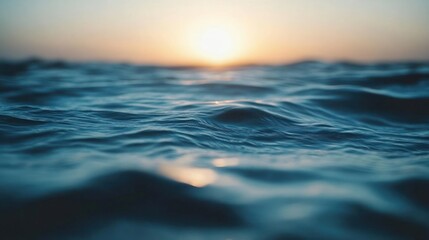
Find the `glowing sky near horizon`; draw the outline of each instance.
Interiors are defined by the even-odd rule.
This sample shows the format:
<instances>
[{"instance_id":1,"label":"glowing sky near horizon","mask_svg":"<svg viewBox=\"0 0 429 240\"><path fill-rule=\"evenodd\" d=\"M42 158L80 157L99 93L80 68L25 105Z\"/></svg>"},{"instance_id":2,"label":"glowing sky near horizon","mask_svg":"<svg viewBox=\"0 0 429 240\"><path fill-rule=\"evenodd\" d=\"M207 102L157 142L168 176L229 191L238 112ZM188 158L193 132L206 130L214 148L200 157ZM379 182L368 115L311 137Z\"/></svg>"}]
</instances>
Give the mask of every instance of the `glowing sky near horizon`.
<instances>
[{"instance_id":1,"label":"glowing sky near horizon","mask_svg":"<svg viewBox=\"0 0 429 240\"><path fill-rule=\"evenodd\" d=\"M35 57L76 60L98 60L164 64L198 64L213 61L223 61L227 63L277 63L308 59L373 61L384 60L429 60L429 1L425 0L229 0L115 0L1 0L0 5L0 58L18 58ZM225 36L208 41L216 30ZM223 45L216 51L211 47L216 41Z\"/></svg>"}]
</instances>

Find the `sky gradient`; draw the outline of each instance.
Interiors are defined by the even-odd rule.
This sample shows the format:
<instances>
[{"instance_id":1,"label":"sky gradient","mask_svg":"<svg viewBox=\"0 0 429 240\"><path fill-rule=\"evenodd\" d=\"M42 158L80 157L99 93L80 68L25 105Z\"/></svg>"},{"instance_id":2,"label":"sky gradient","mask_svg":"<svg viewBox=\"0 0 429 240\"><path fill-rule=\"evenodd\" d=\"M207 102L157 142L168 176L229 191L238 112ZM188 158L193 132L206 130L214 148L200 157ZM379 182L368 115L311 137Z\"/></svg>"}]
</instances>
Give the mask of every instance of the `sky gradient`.
<instances>
[{"instance_id":1,"label":"sky gradient","mask_svg":"<svg viewBox=\"0 0 429 240\"><path fill-rule=\"evenodd\" d=\"M228 63L279 63L310 59L366 61L403 60L429 60L429 1L425 0L271 0L124 0L72 0L2 0L0 4L0 58L13 59L36 57L73 60L121 61L156 64L196 64L205 63L206 59L195 49L197 34L210 26L221 26L233 33L236 39L234 56L228 59Z\"/></svg>"}]
</instances>

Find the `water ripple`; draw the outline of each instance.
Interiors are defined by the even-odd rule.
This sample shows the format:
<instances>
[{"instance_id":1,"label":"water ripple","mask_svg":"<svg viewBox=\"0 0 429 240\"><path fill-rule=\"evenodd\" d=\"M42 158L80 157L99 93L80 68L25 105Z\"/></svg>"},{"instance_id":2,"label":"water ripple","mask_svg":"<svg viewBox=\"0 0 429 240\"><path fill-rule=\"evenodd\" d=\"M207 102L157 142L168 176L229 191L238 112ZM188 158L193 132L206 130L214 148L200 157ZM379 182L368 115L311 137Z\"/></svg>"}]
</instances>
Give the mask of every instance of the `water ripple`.
<instances>
[{"instance_id":1,"label":"water ripple","mask_svg":"<svg viewBox=\"0 0 429 240\"><path fill-rule=\"evenodd\" d=\"M33 59L25 61L0 61L0 176L0 231L6 239L135 239L143 236L149 239L174 239L185 231L190 239L205 239L209 235L216 239L318 239L429 239L429 192L429 64L414 62L361 64L348 62L329 63L316 61L305 61L289 65L267 66L255 65L219 68L142 66L127 64L101 63L74 63Z\"/></svg>"}]
</instances>

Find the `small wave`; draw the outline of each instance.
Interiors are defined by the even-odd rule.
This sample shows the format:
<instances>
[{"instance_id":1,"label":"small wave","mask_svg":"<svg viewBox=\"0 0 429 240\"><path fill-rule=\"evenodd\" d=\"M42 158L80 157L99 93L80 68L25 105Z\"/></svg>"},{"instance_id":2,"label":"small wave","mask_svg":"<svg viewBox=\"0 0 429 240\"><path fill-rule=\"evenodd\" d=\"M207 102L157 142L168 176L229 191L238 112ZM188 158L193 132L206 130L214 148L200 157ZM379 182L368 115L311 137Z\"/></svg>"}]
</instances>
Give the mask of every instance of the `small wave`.
<instances>
[{"instance_id":1,"label":"small wave","mask_svg":"<svg viewBox=\"0 0 429 240\"><path fill-rule=\"evenodd\" d=\"M257 108L243 107L229 107L220 110L212 116L213 119L221 123L234 124L245 124L259 126L263 126L266 124L286 124L288 125L293 124L293 121L273 113L268 112Z\"/></svg>"},{"instance_id":2,"label":"small wave","mask_svg":"<svg viewBox=\"0 0 429 240\"><path fill-rule=\"evenodd\" d=\"M407 98L403 98L363 91L358 91L343 90L339 91L325 91L325 94L329 94L331 97L327 99L322 99L314 100L313 102L335 112L341 112L357 116L361 119L370 118L377 120L383 120L413 124L417 123L424 124L429 122L429 98L423 97Z\"/></svg>"},{"instance_id":3,"label":"small wave","mask_svg":"<svg viewBox=\"0 0 429 240\"><path fill-rule=\"evenodd\" d=\"M302 171L291 171L270 169L256 168L245 168L231 167L229 168L225 168L224 170L246 178L250 180L255 181L265 182L271 184L278 184L280 185L284 183L289 183L314 181L320 179L317 175L310 173Z\"/></svg>"},{"instance_id":4,"label":"small wave","mask_svg":"<svg viewBox=\"0 0 429 240\"><path fill-rule=\"evenodd\" d=\"M411 85L415 85L424 82L428 82L429 80L429 74L419 73L407 73L409 74L404 74L389 76L372 77L368 78L363 81L360 81L360 85L374 87L384 87L394 85L405 85L403 86Z\"/></svg>"},{"instance_id":5,"label":"small wave","mask_svg":"<svg viewBox=\"0 0 429 240\"><path fill-rule=\"evenodd\" d=\"M67 63L63 61L48 61L39 59L35 58L37 59L32 59L21 61L0 61L0 75L9 76L16 76L21 74L25 74L28 70L37 68L46 69L65 69L69 67L69 63Z\"/></svg>"},{"instance_id":6,"label":"small wave","mask_svg":"<svg viewBox=\"0 0 429 240\"><path fill-rule=\"evenodd\" d=\"M11 126L33 126L38 125L45 124L48 122L37 120L29 119L12 116L6 115L0 115L0 124Z\"/></svg>"},{"instance_id":7,"label":"small wave","mask_svg":"<svg viewBox=\"0 0 429 240\"><path fill-rule=\"evenodd\" d=\"M13 208L3 211L0 221L0 228L4 237L22 238L48 235L73 229L81 225L92 223L93 228L98 222L103 223L120 218L127 218L137 221L150 222L154 221L169 224L209 228L214 227L236 227L242 225L243 221L239 218L232 206L210 200L198 198L193 188L187 185L179 183L151 174L133 170L129 170L105 175L95 178L79 187L53 193L34 199L26 199Z\"/></svg>"}]
</instances>

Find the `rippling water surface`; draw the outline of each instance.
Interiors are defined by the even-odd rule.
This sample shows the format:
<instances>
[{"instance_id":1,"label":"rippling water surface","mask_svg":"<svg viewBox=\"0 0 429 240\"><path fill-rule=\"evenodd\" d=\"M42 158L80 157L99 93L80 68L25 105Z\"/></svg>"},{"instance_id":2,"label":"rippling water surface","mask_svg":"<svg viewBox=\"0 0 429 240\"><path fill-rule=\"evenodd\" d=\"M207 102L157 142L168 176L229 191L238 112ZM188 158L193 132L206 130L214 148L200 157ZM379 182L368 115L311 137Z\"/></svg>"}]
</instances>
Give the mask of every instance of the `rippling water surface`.
<instances>
[{"instance_id":1,"label":"rippling water surface","mask_svg":"<svg viewBox=\"0 0 429 240\"><path fill-rule=\"evenodd\" d=\"M391 63L369 64L306 62L280 66L248 66L225 68L176 68L100 63L70 63L33 60L20 62L1 62L0 68L0 230L2 239L361 239L429 239L429 63Z\"/></svg>"}]
</instances>

